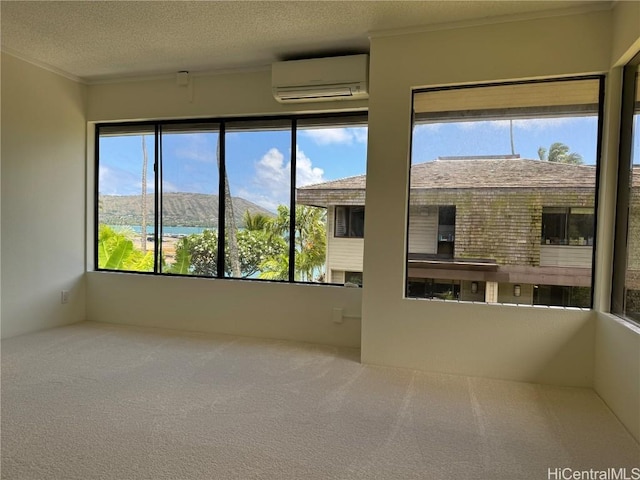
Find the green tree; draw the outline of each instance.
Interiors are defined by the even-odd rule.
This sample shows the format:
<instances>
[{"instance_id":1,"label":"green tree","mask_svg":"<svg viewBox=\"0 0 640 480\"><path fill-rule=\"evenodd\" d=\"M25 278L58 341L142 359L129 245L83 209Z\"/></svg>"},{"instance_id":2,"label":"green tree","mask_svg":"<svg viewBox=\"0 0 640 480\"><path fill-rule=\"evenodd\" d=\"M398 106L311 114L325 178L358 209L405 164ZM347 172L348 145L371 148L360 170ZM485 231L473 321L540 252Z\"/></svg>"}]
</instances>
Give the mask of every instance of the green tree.
<instances>
[{"instance_id":1,"label":"green tree","mask_svg":"<svg viewBox=\"0 0 640 480\"><path fill-rule=\"evenodd\" d=\"M218 235L212 230L205 230L200 234L193 234L186 237L182 238L176 249L176 258L189 258L190 262L189 273L202 276L217 276L217 263Z\"/></svg>"},{"instance_id":2,"label":"green tree","mask_svg":"<svg viewBox=\"0 0 640 480\"><path fill-rule=\"evenodd\" d=\"M261 271L262 265L270 259L278 257L283 254L287 254L287 245L283 237L271 235L269 231L265 230L243 230L238 232L238 246L241 272L244 279L252 276Z\"/></svg>"},{"instance_id":3,"label":"green tree","mask_svg":"<svg viewBox=\"0 0 640 480\"><path fill-rule=\"evenodd\" d=\"M276 256L268 258L260 266L262 270L259 277L263 279L274 280L288 280L289 276L289 256L288 251Z\"/></svg>"},{"instance_id":4,"label":"green tree","mask_svg":"<svg viewBox=\"0 0 640 480\"><path fill-rule=\"evenodd\" d=\"M298 205L295 214L295 229L293 237L295 252L295 280L306 281L312 281L322 277L326 254L326 210L320 208ZM284 254L269 258L261 267L261 278L287 280L288 276L288 255ZM268 231L285 239L287 245L291 239L290 230L289 207L280 204L277 210L277 215L267 227Z\"/></svg>"},{"instance_id":5,"label":"green tree","mask_svg":"<svg viewBox=\"0 0 640 480\"><path fill-rule=\"evenodd\" d=\"M143 163L142 170L141 193L141 204L142 202L141 211L141 249L144 254L147 250L146 246L147 240L147 177L148 157L146 145L145 136L141 135L142 145Z\"/></svg>"},{"instance_id":6,"label":"green tree","mask_svg":"<svg viewBox=\"0 0 640 480\"><path fill-rule=\"evenodd\" d=\"M243 217L243 223L246 230L255 231L268 231L271 219L272 218L268 216L259 212L252 215L249 210L245 210Z\"/></svg>"},{"instance_id":7,"label":"green tree","mask_svg":"<svg viewBox=\"0 0 640 480\"><path fill-rule=\"evenodd\" d=\"M583 160L580 154L573 152L569 152L570 148L566 144L559 142L555 142L550 147L548 151L543 147L538 148L538 153L540 160L559 163L579 165L583 164Z\"/></svg>"},{"instance_id":8,"label":"green tree","mask_svg":"<svg viewBox=\"0 0 640 480\"><path fill-rule=\"evenodd\" d=\"M261 264L286 251L286 244L283 238L279 237L272 238L267 230L242 230L237 233L236 239L240 274L236 274L231 263L231 255L228 248L225 252L225 275L243 278L248 278L259 272ZM169 269L169 273L190 274L204 276L216 276L218 269L217 261L218 243L217 233L211 230L206 230L202 233L190 235L181 239L176 249L176 263Z\"/></svg>"},{"instance_id":9,"label":"green tree","mask_svg":"<svg viewBox=\"0 0 640 480\"><path fill-rule=\"evenodd\" d=\"M174 274L187 275L190 273L191 261L191 255L188 246L188 241L187 237L183 237L178 243L176 250L175 262L166 270L164 270L165 273Z\"/></svg>"}]
</instances>

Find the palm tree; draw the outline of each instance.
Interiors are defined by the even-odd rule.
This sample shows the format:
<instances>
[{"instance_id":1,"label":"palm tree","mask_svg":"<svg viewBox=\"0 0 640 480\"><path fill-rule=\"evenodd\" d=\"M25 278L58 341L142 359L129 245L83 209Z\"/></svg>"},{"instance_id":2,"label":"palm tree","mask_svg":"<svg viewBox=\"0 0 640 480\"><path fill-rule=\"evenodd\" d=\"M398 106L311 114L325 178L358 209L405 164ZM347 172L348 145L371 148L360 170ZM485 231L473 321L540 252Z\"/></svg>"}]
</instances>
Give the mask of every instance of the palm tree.
<instances>
[{"instance_id":1,"label":"palm tree","mask_svg":"<svg viewBox=\"0 0 640 480\"><path fill-rule=\"evenodd\" d=\"M259 212L252 215L249 210L245 210L243 217L243 222L246 230L253 231L263 231L267 230L268 226L272 219L268 216Z\"/></svg>"},{"instance_id":2,"label":"palm tree","mask_svg":"<svg viewBox=\"0 0 640 480\"><path fill-rule=\"evenodd\" d=\"M578 165L583 164L583 160L580 154L573 152L569 153L569 147L565 144L560 142L556 142L551 145L547 155L547 150L543 147L538 148L538 153L540 160L558 163Z\"/></svg>"},{"instance_id":3,"label":"palm tree","mask_svg":"<svg viewBox=\"0 0 640 480\"><path fill-rule=\"evenodd\" d=\"M239 255L237 236L237 227L233 208L233 204L226 169L224 181L225 188L224 192L225 212L225 219L223 219L228 230L226 237L229 250L229 258L232 275L233 277L238 278L242 277ZM220 139L218 136L217 151L217 158L218 168L220 171Z\"/></svg>"},{"instance_id":4,"label":"palm tree","mask_svg":"<svg viewBox=\"0 0 640 480\"><path fill-rule=\"evenodd\" d=\"M294 236L289 235L289 208L281 204L278 208L278 215L266 224L267 231L273 235L277 235L294 242L295 252L295 280L306 281L312 281L323 274L321 270L325 263L326 249L326 213L324 209L300 205L296 206ZM288 280L288 254L285 253L269 259L261 266L262 271L261 278Z\"/></svg>"},{"instance_id":5,"label":"palm tree","mask_svg":"<svg viewBox=\"0 0 640 480\"><path fill-rule=\"evenodd\" d=\"M515 155L514 139L513 132L513 119L511 119L509 120L510 132L510 139L511 151L511 155Z\"/></svg>"},{"instance_id":6,"label":"palm tree","mask_svg":"<svg viewBox=\"0 0 640 480\"><path fill-rule=\"evenodd\" d=\"M296 277L300 276L297 280L308 281L312 281L316 272L324 265L326 252L326 211L323 209L304 206L298 206L296 210Z\"/></svg>"},{"instance_id":7,"label":"palm tree","mask_svg":"<svg viewBox=\"0 0 640 480\"><path fill-rule=\"evenodd\" d=\"M141 215L142 219L141 224L141 248L143 253L146 253L147 233L147 176L148 158L145 137L144 135L141 136L142 144L142 151L143 157L141 195L142 210Z\"/></svg>"}]
</instances>

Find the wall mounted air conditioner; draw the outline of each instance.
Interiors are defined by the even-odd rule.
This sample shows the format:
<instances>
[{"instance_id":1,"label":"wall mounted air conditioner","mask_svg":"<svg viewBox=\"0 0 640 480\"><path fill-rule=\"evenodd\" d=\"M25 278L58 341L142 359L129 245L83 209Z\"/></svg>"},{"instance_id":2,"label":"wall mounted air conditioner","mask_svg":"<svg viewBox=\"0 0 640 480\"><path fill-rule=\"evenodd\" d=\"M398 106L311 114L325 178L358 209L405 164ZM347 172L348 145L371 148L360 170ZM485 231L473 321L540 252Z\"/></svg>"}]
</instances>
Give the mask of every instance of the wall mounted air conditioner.
<instances>
[{"instance_id":1,"label":"wall mounted air conditioner","mask_svg":"<svg viewBox=\"0 0 640 480\"><path fill-rule=\"evenodd\" d=\"M272 88L275 99L282 103L293 103L344 100L368 99L368 54L356 55L279 62L272 64Z\"/></svg>"}]
</instances>

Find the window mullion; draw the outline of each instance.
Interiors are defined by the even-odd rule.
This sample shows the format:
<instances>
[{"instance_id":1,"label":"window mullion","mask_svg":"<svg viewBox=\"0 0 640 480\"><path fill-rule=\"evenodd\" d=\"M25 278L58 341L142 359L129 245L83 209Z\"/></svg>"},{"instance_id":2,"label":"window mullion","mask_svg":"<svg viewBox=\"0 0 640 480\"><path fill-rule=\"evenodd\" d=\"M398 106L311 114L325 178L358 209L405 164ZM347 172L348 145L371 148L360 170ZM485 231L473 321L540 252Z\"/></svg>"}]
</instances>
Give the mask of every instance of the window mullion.
<instances>
[{"instance_id":1,"label":"window mullion","mask_svg":"<svg viewBox=\"0 0 640 480\"><path fill-rule=\"evenodd\" d=\"M288 282L295 282L295 260L296 253L295 248L296 216L296 165L297 143L297 119L292 120L291 130L290 183L290 194L289 245Z\"/></svg>"},{"instance_id":2,"label":"window mullion","mask_svg":"<svg viewBox=\"0 0 640 480\"><path fill-rule=\"evenodd\" d=\"M156 123L154 135L155 144L154 167L154 200L155 204L154 227L154 273L162 273L162 244L161 240L162 216L162 149L161 126Z\"/></svg>"},{"instance_id":3,"label":"window mullion","mask_svg":"<svg viewBox=\"0 0 640 480\"><path fill-rule=\"evenodd\" d=\"M94 261L93 269L96 270L100 269L99 262L99 243L100 239L99 235L100 213L100 174L99 174L101 165L100 148L100 127L95 127L94 144L94 157L96 160L96 164L94 176L94 184L95 188L94 197L94 255L93 253Z\"/></svg>"},{"instance_id":4,"label":"window mullion","mask_svg":"<svg viewBox=\"0 0 640 480\"><path fill-rule=\"evenodd\" d=\"M226 169L225 146L225 123L221 121L220 125L218 139L218 146L216 154L218 163L219 174L218 215L217 264L216 274L217 278L224 278L225 266L225 240L226 198Z\"/></svg>"}]
</instances>

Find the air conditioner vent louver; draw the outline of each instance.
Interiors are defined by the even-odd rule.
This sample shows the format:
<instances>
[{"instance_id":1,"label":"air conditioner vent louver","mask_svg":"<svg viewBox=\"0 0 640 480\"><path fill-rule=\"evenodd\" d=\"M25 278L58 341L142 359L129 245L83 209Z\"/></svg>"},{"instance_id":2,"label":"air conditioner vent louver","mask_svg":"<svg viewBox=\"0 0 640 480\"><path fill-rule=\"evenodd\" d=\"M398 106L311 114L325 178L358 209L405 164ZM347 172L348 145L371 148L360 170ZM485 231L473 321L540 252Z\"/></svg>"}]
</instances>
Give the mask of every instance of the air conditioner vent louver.
<instances>
[{"instance_id":1,"label":"air conditioner vent louver","mask_svg":"<svg viewBox=\"0 0 640 480\"><path fill-rule=\"evenodd\" d=\"M315 59L273 63L272 68L272 88L275 99L282 103L311 102L368 98L368 55L349 56Z\"/></svg>"}]
</instances>

